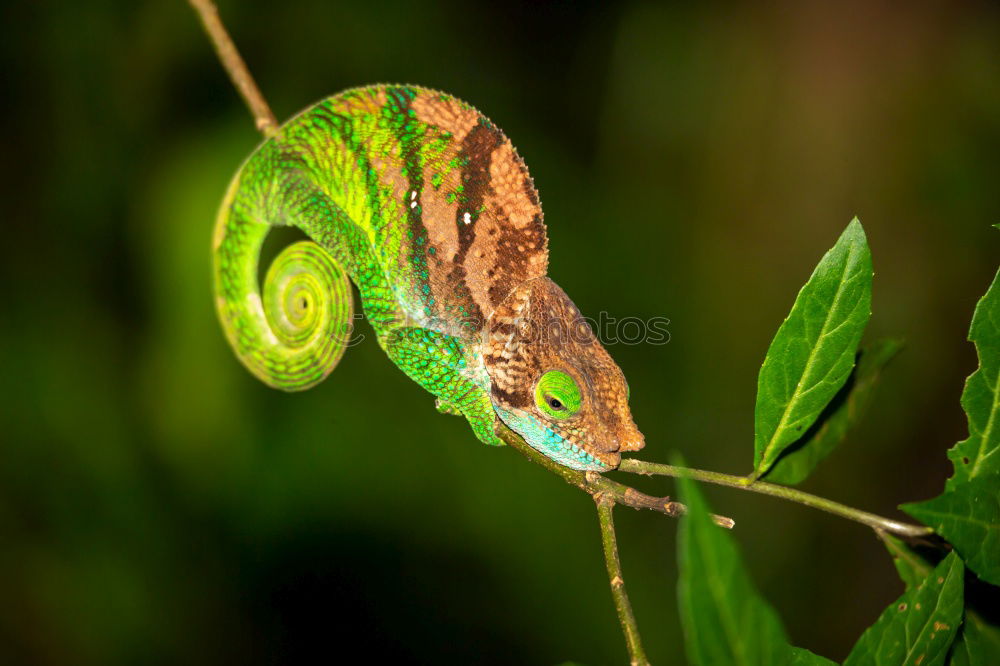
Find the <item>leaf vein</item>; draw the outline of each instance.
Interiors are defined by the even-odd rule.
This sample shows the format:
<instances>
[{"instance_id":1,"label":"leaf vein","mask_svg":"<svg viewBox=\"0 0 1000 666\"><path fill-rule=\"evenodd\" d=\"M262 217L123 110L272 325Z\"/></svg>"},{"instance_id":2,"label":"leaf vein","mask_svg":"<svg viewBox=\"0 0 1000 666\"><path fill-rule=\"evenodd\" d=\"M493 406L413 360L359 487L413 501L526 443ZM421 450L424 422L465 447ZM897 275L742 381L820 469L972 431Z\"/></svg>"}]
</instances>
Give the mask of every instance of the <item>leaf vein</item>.
<instances>
[{"instance_id":1,"label":"leaf vein","mask_svg":"<svg viewBox=\"0 0 1000 666\"><path fill-rule=\"evenodd\" d=\"M798 402L797 398L803 381L808 375L815 361L817 350L821 347L818 343L831 320L846 286L846 282L844 278L851 263L852 256L856 250L852 247L845 261L833 302L827 311L823 326L816 344L811 347L806 363L792 396L786 404L778 424L764 449L762 456L762 464L766 464L770 453L784 428L794 403Z\"/></svg>"}]
</instances>

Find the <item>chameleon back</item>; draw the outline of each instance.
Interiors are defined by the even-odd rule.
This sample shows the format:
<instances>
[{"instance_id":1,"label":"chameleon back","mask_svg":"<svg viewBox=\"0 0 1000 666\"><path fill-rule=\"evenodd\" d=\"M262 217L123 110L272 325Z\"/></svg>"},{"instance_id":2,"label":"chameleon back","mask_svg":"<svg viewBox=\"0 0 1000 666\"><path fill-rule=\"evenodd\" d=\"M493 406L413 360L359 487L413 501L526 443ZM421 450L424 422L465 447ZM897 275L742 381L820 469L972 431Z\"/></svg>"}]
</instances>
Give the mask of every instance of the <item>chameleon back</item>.
<instances>
[{"instance_id":1,"label":"chameleon back","mask_svg":"<svg viewBox=\"0 0 1000 666\"><path fill-rule=\"evenodd\" d=\"M263 143L238 172L218 219L216 238L217 273L237 270L259 251L253 247L228 248L229 240L254 224L297 226L332 255L357 284L367 314L381 337L396 324L409 323L468 339L479 334L490 314L515 286L547 272L547 242L539 200L525 165L503 133L473 108L449 95L414 87L378 86L347 91L314 105L281 127L276 135ZM236 315L219 307L224 322Z\"/></svg>"}]
</instances>

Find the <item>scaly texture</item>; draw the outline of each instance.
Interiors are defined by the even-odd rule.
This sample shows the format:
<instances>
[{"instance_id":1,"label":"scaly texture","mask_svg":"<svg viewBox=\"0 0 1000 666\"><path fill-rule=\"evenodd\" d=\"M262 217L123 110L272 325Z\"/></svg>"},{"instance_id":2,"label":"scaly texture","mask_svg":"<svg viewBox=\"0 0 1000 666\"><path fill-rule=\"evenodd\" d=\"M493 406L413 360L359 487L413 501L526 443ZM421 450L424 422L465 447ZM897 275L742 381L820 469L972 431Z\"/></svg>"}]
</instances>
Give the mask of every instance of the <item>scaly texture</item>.
<instances>
[{"instance_id":1,"label":"scaly texture","mask_svg":"<svg viewBox=\"0 0 1000 666\"><path fill-rule=\"evenodd\" d=\"M410 86L375 86L346 91L312 106L284 125L251 155L233 180L219 213L214 242L215 286L218 312L229 342L244 365L266 384L285 390L307 389L328 376L342 355L350 332L351 307L348 277L358 288L365 313L386 353L407 374L436 397L439 411L465 416L481 442L503 444L494 431L501 420L547 456L575 469L604 471L618 466L621 452L641 449L644 440L631 419L624 377L563 291L547 277L547 236L538 197L524 163L501 131L469 105L442 93ZM257 283L258 255L269 228L286 225L299 228L312 240L296 244L277 257L261 289ZM557 389L538 390L556 376L560 377Z\"/></svg>"}]
</instances>

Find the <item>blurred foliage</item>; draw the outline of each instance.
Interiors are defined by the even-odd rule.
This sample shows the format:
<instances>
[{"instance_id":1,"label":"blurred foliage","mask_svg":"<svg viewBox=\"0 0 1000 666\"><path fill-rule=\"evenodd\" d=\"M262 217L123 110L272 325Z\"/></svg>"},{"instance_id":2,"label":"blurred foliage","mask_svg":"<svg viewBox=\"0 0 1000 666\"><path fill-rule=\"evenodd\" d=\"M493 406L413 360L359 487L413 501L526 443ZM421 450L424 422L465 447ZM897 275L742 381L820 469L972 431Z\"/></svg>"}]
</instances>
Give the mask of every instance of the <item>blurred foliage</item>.
<instances>
[{"instance_id":1,"label":"blurred foliage","mask_svg":"<svg viewBox=\"0 0 1000 666\"><path fill-rule=\"evenodd\" d=\"M708 666L718 664L739 664L743 666L834 666L830 660L789 644L781 620L766 600L760 597L744 566L739 550L730 532L715 525L701 492L693 480L681 477L678 482L680 499L688 506L688 514L680 518L678 545L679 580L678 585L679 608L685 636L684 646L689 662L696 666Z\"/></svg>"},{"instance_id":2,"label":"blurred foliage","mask_svg":"<svg viewBox=\"0 0 1000 666\"><path fill-rule=\"evenodd\" d=\"M359 645L382 658L425 663L622 663L625 652L608 590L591 500L510 452L480 446L461 420L436 414L432 399L392 366L372 341L351 349L328 382L302 395L268 391L240 367L226 346L212 311L208 243L215 210L228 179L259 139L185 2L5 3L0 11L5 147L0 174L5 208L0 277L7 286L0 325L0 662L37 664L266 663L335 657ZM908 346L887 372L868 418L804 485L805 489L887 515L901 502L936 495L951 470L943 451L966 434L958 397L976 356L965 335L974 305L997 266L1000 205L1000 12L991 3L805 3L668 5L647 3L423 3L228 2L221 12L279 118L339 89L370 82L400 81L438 87L474 103L506 131L528 163L544 201L551 240L551 274L587 315L670 317L671 344L612 347L630 382L634 414L648 441L644 457L663 461L676 449L694 466L748 473L756 375L769 341L820 254L855 213L864 220L877 272L870 337L905 336ZM737 519L736 537L760 591L780 612L792 643L839 659L901 589L891 561L865 528L774 500L707 488L713 507ZM658 515L621 512L617 521L625 574L648 653L657 664L683 662L675 603L675 523Z\"/></svg>"}]
</instances>

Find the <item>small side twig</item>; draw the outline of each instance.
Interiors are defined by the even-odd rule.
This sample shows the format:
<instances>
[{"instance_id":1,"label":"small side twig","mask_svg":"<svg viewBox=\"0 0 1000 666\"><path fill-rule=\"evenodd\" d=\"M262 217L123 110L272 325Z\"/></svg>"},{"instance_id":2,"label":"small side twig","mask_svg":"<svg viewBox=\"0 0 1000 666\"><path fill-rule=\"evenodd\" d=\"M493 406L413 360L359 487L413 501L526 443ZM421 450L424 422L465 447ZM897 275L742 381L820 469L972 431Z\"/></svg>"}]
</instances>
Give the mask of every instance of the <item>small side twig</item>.
<instances>
[{"instance_id":1,"label":"small side twig","mask_svg":"<svg viewBox=\"0 0 1000 666\"><path fill-rule=\"evenodd\" d=\"M668 497L658 497L647 495L631 487L612 480L596 472L583 472L568 468L550 459L527 444L524 439L502 424L498 428L498 435L509 445L530 460L562 478L568 483L575 486L596 497L598 494L619 504L636 509L648 509L676 517L684 514L686 508L682 503L673 501ZM715 524L728 529L734 527L735 521L725 516L712 515Z\"/></svg>"},{"instance_id":2,"label":"small side twig","mask_svg":"<svg viewBox=\"0 0 1000 666\"><path fill-rule=\"evenodd\" d=\"M790 487L758 480L752 481L746 477L632 459L622 460L619 471L648 475L658 475L674 477L685 476L696 480L778 497L828 512L883 531L909 538L927 537L935 533L932 528L898 521L864 511Z\"/></svg>"},{"instance_id":3,"label":"small side twig","mask_svg":"<svg viewBox=\"0 0 1000 666\"><path fill-rule=\"evenodd\" d=\"M649 662L642 647L638 628L626 590L621 568L613 519L615 500L601 493L597 493L593 497L596 503L602 538L603 549L611 590L628 649L631 666L648 666Z\"/></svg>"},{"instance_id":4,"label":"small side twig","mask_svg":"<svg viewBox=\"0 0 1000 666\"><path fill-rule=\"evenodd\" d=\"M217 8L212 0L188 0L199 16L214 46L221 62L229 75L232 82L239 92L253 115L257 129L267 137L273 135L279 126L276 119L229 35L219 16Z\"/></svg>"}]
</instances>

